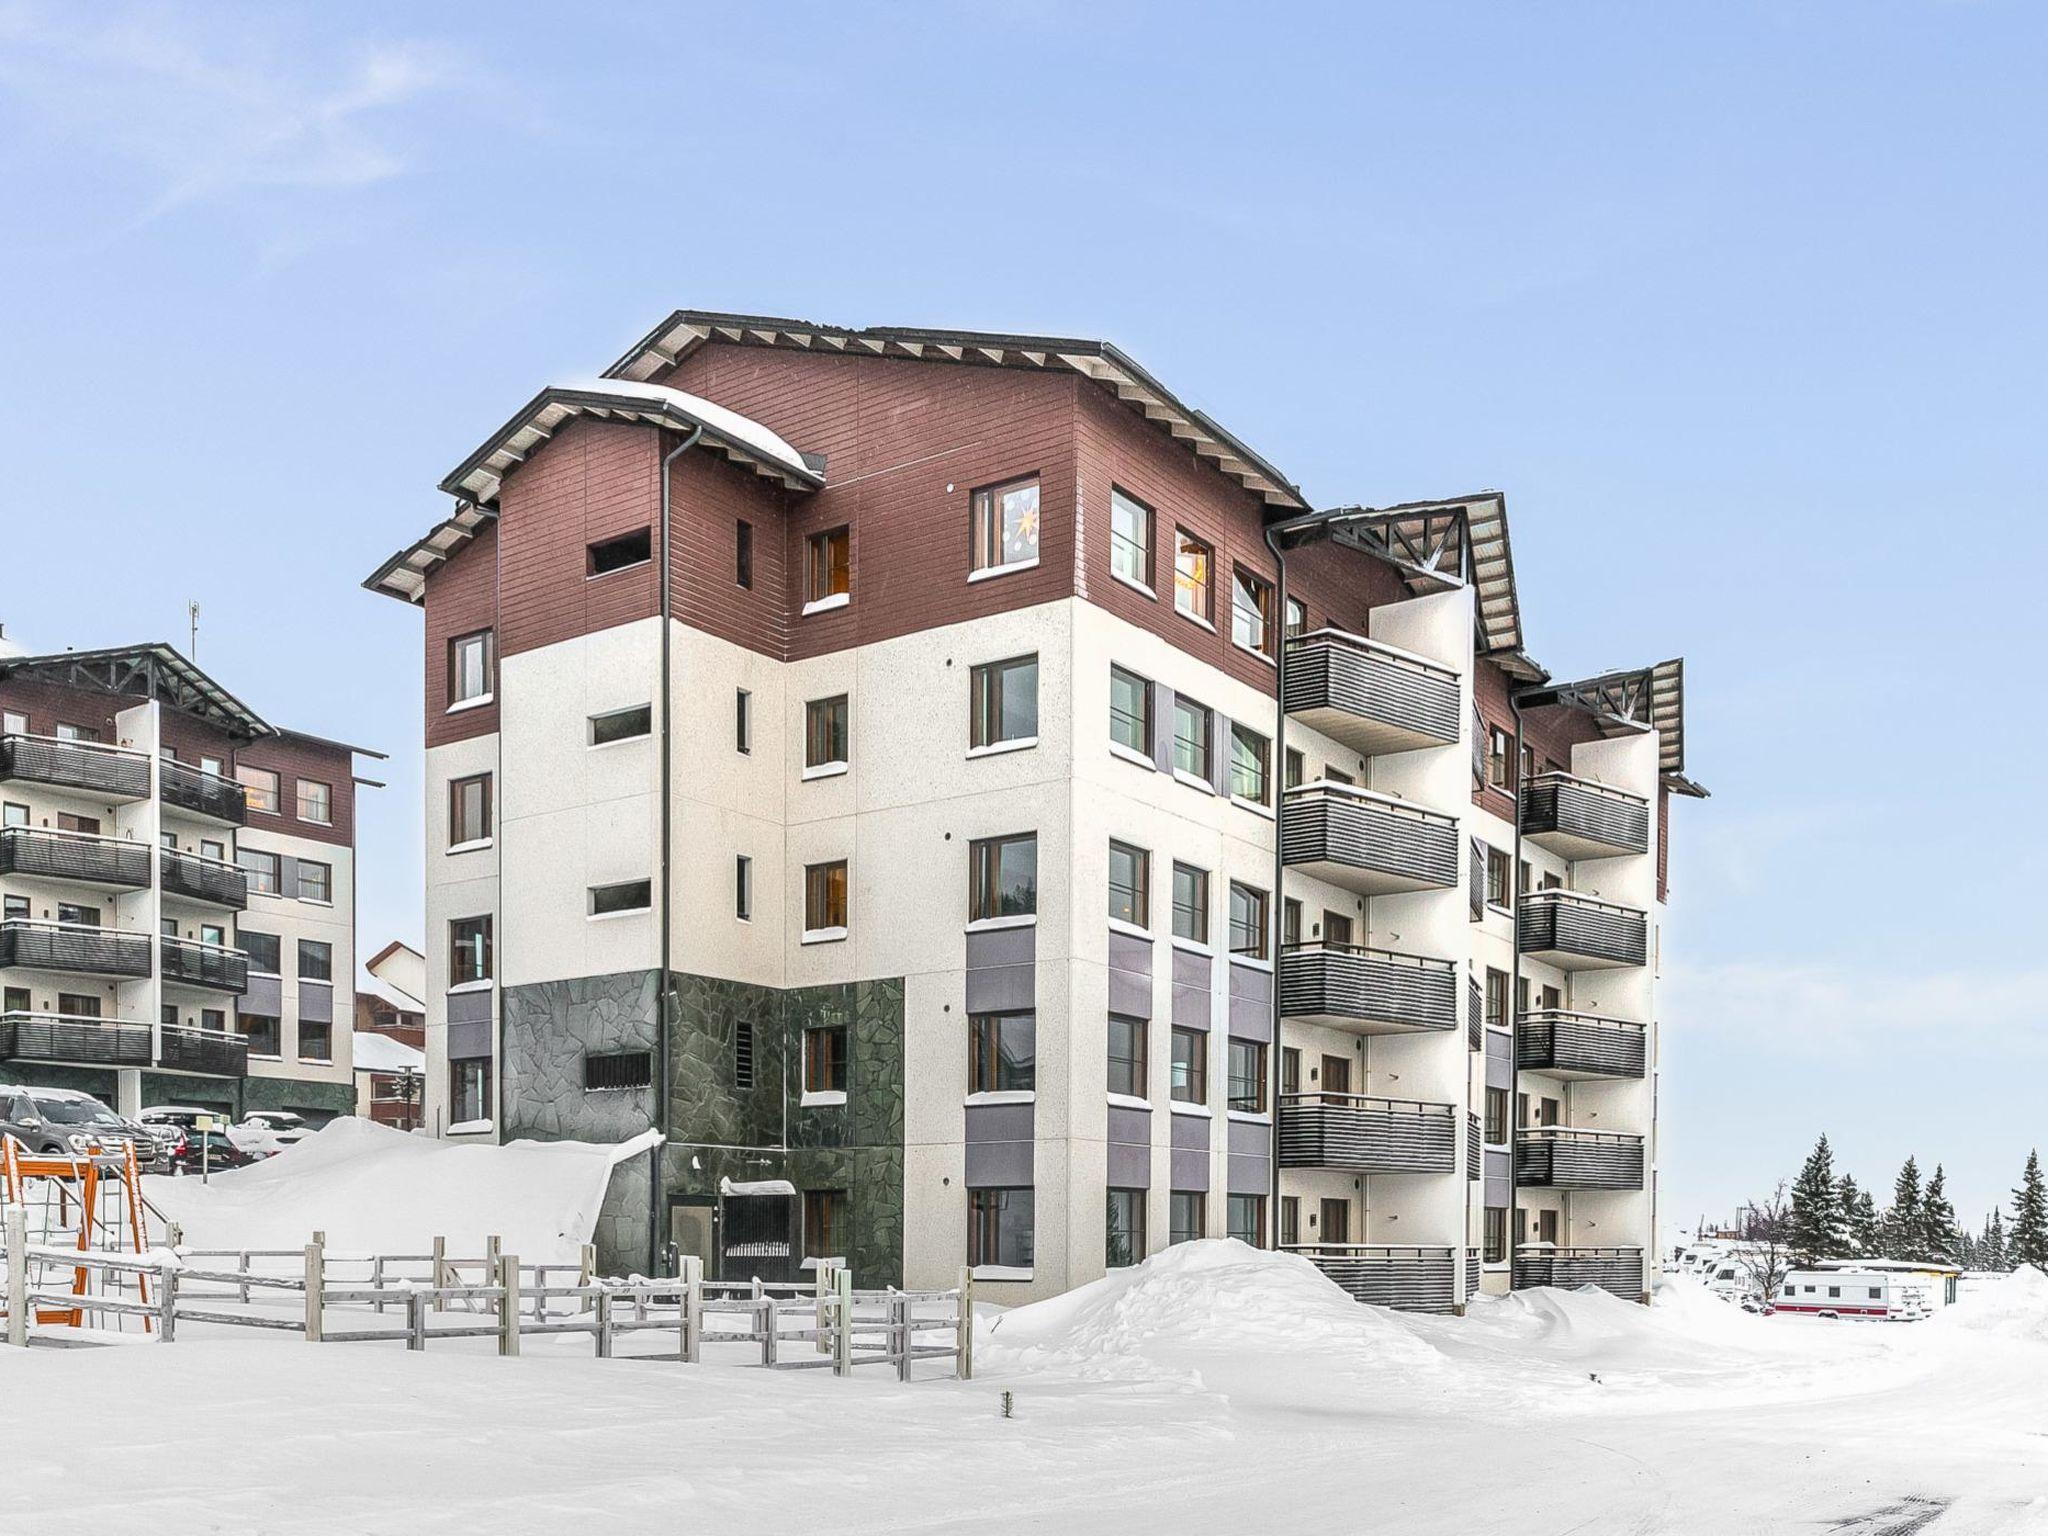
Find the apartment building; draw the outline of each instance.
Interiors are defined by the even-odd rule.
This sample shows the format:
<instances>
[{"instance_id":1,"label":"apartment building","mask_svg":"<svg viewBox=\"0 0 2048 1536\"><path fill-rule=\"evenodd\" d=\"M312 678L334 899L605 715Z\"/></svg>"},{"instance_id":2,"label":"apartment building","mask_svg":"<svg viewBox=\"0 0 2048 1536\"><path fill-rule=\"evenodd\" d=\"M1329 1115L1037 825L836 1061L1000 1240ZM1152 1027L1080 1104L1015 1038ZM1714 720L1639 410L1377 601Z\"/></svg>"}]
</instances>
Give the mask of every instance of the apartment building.
<instances>
[{"instance_id":1,"label":"apartment building","mask_svg":"<svg viewBox=\"0 0 2048 1536\"><path fill-rule=\"evenodd\" d=\"M10 643L0 649L0 1080L87 1090L128 1116L154 1104L196 1105L233 1117L254 1109L290 1109L318 1122L353 1110L352 1052L354 748L269 724L176 650L159 644L35 655Z\"/></svg>"},{"instance_id":2,"label":"apartment building","mask_svg":"<svg viewBox=\"0 0 2048 1536\"><path fill-rule=\"evenodd\" d=\"M1109 344L1049 337L832 326L678 311L598 376L544 387L443 480L454 512L365 581L425 610L429 1099L450 1101L448 1135L619 1138L658 1124L667 1146L616 1178L599 1235L607 1262L638 1268L692 1251L716 1274L793 1274L822 1256L846 1257L862 1284L937 1284L966 1262L1005 1301L1052 1295L1188 1237L1225 1235L1301 1250L1360 1297L1448 1310L1478 1288L1587 1278L1638 1295L1655 1216L1655 969L1666 810L1685 780L1677 664L1558 685L1524 651L1501 496L1317 512L1273 466Z\"/></svg>"}]
</instances>

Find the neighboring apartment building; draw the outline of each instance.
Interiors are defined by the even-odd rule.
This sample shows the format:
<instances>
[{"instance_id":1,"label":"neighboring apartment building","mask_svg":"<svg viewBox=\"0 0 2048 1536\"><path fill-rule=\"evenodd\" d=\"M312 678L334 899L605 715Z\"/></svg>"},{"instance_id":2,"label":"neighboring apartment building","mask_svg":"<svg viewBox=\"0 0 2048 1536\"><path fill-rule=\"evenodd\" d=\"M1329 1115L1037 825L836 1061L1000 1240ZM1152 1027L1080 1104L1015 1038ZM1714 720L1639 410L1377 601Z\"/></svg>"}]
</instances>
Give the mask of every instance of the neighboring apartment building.
<instances>
[{"instance_id":1,"label":"neighboring apartment building","mask_svg":"<svg viewBox=\"0 0 2048 1536\"><path fill-rule=\"evenodd\" d=\"M1685 781L1677 664L1560 687L1524 654L1501 496L1320 514L1268 463L1106 343L676 313L598 378L544 388L445 479L455 513L365 582L425 609L429 1074L460 1135L612 1138L662 1125L669 1145L616 1178L599 1237L608 1263L641 1269L669 1242L721 1273L772 1275L845 1255L862 1284L940 1284L965 1261L1006 1301L1054 1294L1186 1237L1230 1235L1300 1249L1361 1297L1450 1309L1477 1287L1587 1278L1638 1295L1655 1212L1655 965L1667 805Z\"/></svg>"},{"instance_id":2,"label":"neighboring apartment building","mask_svg":"<svg viewBox=\"0 0 2048 1536\"><path fill-rule=\"evenodd\" d=\"M291 1109L317 1121L352 1111L354 748L270 725L167 644L31 655L10 644L0 654L0 1080L89 1090L129 1116L154 1103L195 1104L233 1117L257 1108Z\"/></svg>"},{"instance_id":3,"label":"neighboring apartment building","mask_svg":"<svg viewBox=\"0 0 2048 1536\"><path fill-rule=\"evenodd\" d=\"M364 963L364 973L356 986L354 1041L358 1115L398 1130L436 1129L446 1121L425 1102L425 957L403 941L393 941Z\"/></svg>"}]
</instances>

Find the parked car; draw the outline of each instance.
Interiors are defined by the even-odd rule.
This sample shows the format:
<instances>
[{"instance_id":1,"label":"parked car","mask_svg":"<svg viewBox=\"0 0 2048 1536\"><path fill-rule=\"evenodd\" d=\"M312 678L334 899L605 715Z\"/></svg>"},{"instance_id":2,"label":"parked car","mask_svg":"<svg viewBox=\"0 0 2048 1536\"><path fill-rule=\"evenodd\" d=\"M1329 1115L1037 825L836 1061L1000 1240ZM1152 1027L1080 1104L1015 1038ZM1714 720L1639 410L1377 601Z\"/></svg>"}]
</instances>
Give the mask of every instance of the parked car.
<instances>
[{"instance_id":1,"label":"parked car","mask_svg":"<svg viewBox=\"0 0 2048 1536\"><path fill-rule=\"evenodd\" d=\"M164 1174L172 1171L177 1153L185 1138L184 1132L175 1126L146 1124L138 1120L129 1120L128 1124L136 1134L136 1156L141 1171L154 1174Z\"/></svg>"},{"instance_id":2,"label":"parked car","mask_svg":"<svg viewBox=\"0 0 2048 1536\"><path fill-rule=\"evenodd\" d=\"M312 1134L312 1127L297 1113L279 1110L250 1111L237 1123L227 1129L227 1134L236 1146L255 1157L273 1156Z\"/></svg>"},{"instance_id":3,"label":"parked car","mask_svg":"<svg viewBox=\"0 0 2048 1536\"><path fill-rule=\"evenodd\" d=\"M143 1127L126 1120L93 1096L79 1091L23 1085L0 1086L0 1134L12 1138L34 1156L125 1158L130 1143L137 1144L138 1161L145 1164L156 1160L156 1142Z\"/></svg>"},{"instance_id":4,"label":"parked car","mask_svg":"<svg viewBox=\"0 0 2048 1536\"><path fill-rule=\"evenodd\" d=\"M238 1147L223 1130L200 1131L194 1130L182 1133L182 1141L171 1170L176 1175L188 1175L224 1171L248 1166L263 1159Z\"/></svg>"}]
</instances>

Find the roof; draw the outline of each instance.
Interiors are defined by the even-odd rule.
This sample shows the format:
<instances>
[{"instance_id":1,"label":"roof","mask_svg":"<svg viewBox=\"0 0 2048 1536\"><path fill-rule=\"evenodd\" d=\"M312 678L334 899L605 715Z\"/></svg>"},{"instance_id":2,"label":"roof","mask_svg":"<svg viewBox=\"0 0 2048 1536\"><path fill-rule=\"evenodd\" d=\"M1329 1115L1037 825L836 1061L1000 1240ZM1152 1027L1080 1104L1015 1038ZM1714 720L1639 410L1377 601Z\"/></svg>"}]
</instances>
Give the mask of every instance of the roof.
<instances>
[{"instance_id":1,"label":"roof","mask_svg":"<svg viewBox=\"0 0 2048 1536\"><path fill-rule=\"evenodd\" d=\"M409 1071L424 1073L426 1060L424 1052L391 1037L374 1031L358 1031L353 1035L351 1050L354 1070L392 1073Z\"/></svg>"},{"instance_id":2,"label":"roof","mask_svg":"<svg viewBox=\"0 0 2048 1536\"><path fill-rule=\"evenodd\" d=\"M15 676L62 687L89 689L125 697L143 696L216 727L230 735L246 739L281 734L170 644L157 642L142 645L0 658L0 676Z\"/></svg>"},{"instance_id":3,"label":"roof","mask_svg":"<svg viewBox=\"0 0 2048 1536\"><path fill-rule=\"evenodd\" d=\"M382 1001L398 1012L424 1015L425 1003L401 988L372 972L358 978L354 991L357 997L372 997Z\"/></svg>"},{"instance_id":4,"label":"roof","mask_svg":"<svg viewBox=\"0 0 2048 1536\"><path fill-rule=\"evenodd\" d=\"M445 562L483 526L496 521L496 510L465 502L420 539L393 554L362 583L367 589L412 602L422 601L427 578L438 564Z\"/></svg>"},{"instance_id":5,"label":"roof","mask_svg":"<svg viewBox=\"0 0 2048 1536\"><path fill-rule=\"evenodd\" d=\"M1556 705L1581 709L1593 716L1603 735L1610 738L1649 729L1659 732L1659 773L1667 789L1697 798L1707 798L1707 789L1685 776L1684 659L1674 658L1645 667L1614 671L1574 682L1552 683L1523 691L1518 698L1525 707Z\"/></svg>"}]
</instances>

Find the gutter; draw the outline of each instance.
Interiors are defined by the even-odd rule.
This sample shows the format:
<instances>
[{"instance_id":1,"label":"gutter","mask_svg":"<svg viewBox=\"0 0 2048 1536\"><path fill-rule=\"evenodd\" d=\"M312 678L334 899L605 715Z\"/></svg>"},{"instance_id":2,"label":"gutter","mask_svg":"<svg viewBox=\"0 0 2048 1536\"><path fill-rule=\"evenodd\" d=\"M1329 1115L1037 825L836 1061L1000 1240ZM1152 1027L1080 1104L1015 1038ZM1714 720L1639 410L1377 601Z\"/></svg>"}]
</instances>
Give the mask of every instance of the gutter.
<instances>
[{"instance_id":1,"label":"gutter","mask_svg":"<svg viewBox=\"0 0 2048 1536\"><path fill-rule=\"evenodd\" d=\"M1281 1120L1282 1002L1281 995L1282 943L1284 936L1284 811L1287 713L1284 698L1287 663L1287 613L1288 591L1286 556L1275 533L1284 523L1265 527L1262 538L1276 561L1276 592L1275 717L1273 754L1269 769L1274 795L1275 828L1270 922L1273 930L1270 1015L1271 1041L1267 1074L1272 1133L1269 1161L1270 1198L1266 1224L1267 1248L1278 1250L1281 1174L1279 1151Z\"/></svg>"},{"instance_id":2,"label":"gutter","mask_svg":"<svg viewBox=\"0 0 2048 1536\"><path fill-rule=\"evenodd\" d=\"M1521 967L1519 928L1524 893L1521 888L1523 834L1520 822L1524 724L1522 692L1510 689L1508 697L1514 724L1512 775L1514 789L1511 956L1510 990L1507 1001L1510 1045L1510 1080L1507 1111L1507 1158L1509 1202L1505 1236L1511 1292L1514 1288L1513 1271L1516 1253L1516 1221L1520 1210L1517 1178L1519 1079L1519 1010Z\"/></svg>"}]
</instances>

